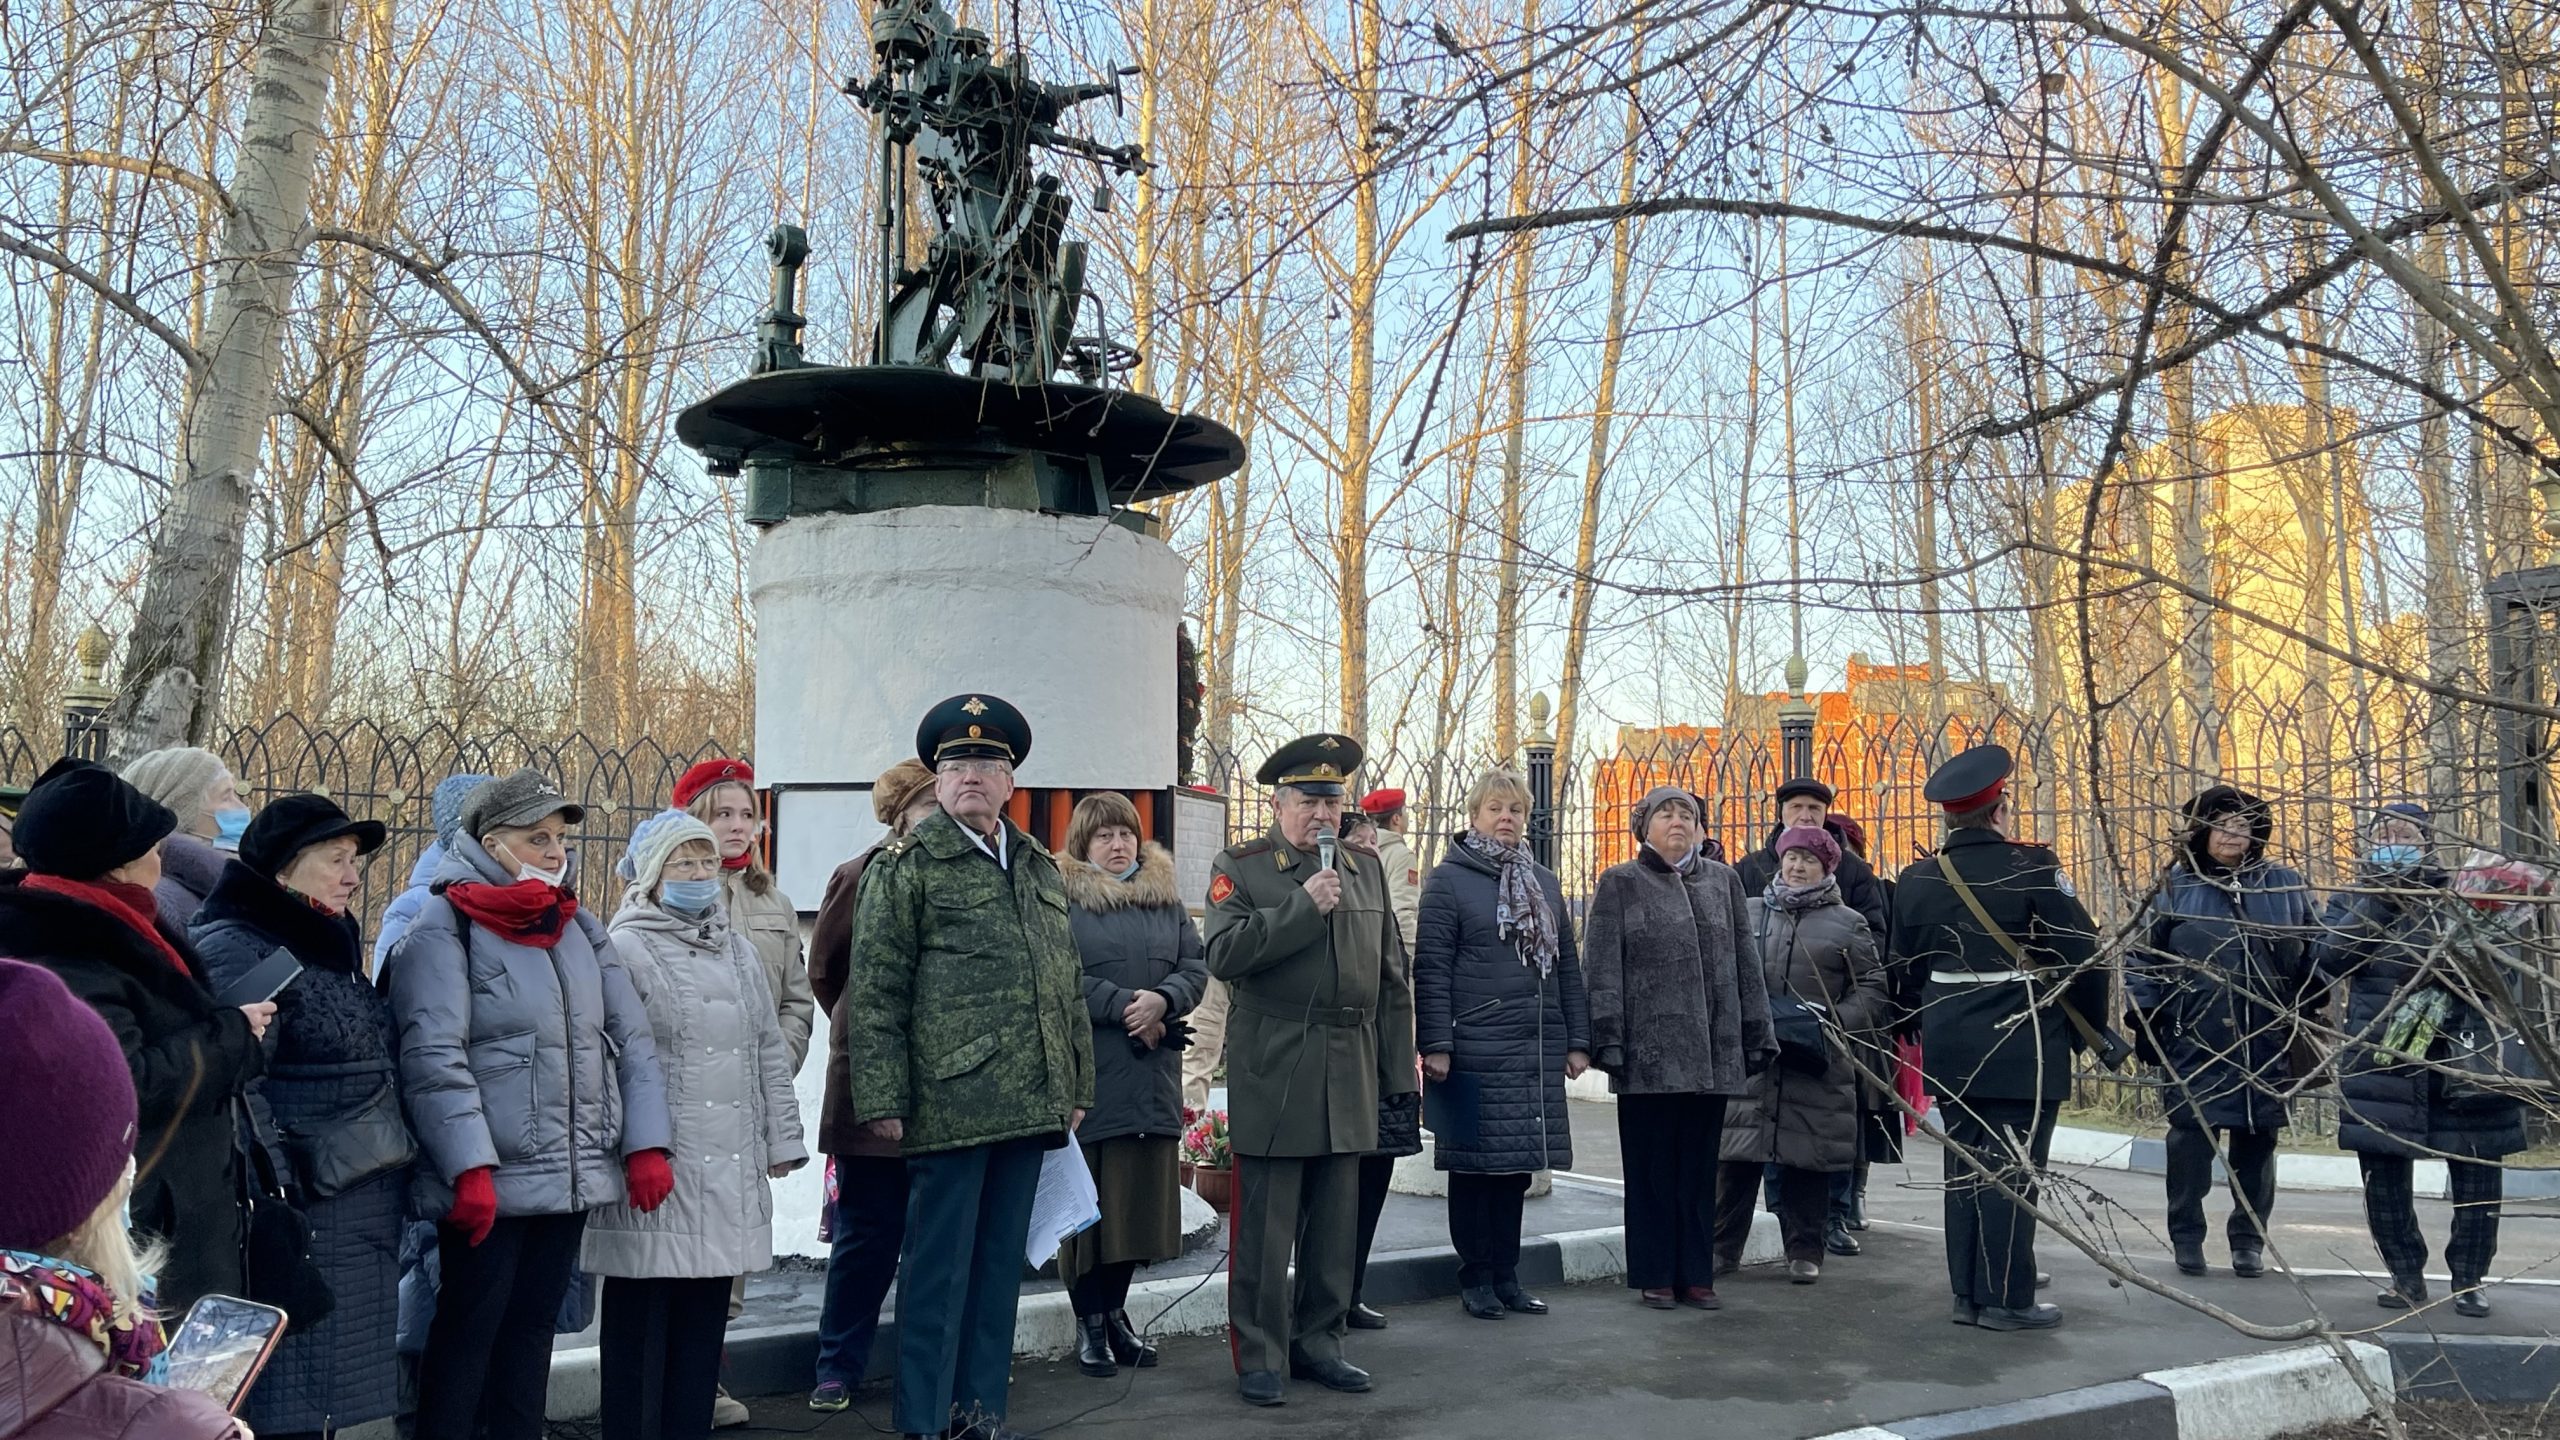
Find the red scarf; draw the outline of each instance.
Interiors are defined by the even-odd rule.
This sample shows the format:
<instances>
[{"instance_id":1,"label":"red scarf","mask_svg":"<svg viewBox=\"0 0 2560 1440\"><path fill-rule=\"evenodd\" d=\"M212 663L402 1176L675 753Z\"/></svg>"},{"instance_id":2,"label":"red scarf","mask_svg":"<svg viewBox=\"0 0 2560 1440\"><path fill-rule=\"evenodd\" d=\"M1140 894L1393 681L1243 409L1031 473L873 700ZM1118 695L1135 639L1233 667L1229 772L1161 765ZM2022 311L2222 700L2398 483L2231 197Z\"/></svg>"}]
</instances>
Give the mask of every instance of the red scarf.
<instances>
[{"instance_id":1,"label":"red scarf","mask_svg":"<svg viewBox=\"0 0 2560 1440\"><path fill-rule=\"evenodd\" d=\"M728 871L745 871L753 861L753 847L734 857L724 857L721 862L722 868Z\"/></svg>"},{"instance_id":2,"label":"red scarf","mask_svg":"<svg viewBox=\"0 0 2560 1440\"><path fill-rule=\"evenodd\" d=\"M518 944L547 949L557 943L576 912L576 898L571 892L530 877L505 885L461 881L447 886L443 893L465 917Z\"/></svg>"},{"instance_id":3,"label":"red scarf","mask_svg":"<svg viewBox=\"0 0 2560 1440\"><path fill-rule=\"evenodd\" d=\"M58 895L101 908L141 936L175 971L192 977L194 972L157 926L157 902L152 890L144 886L106 880L80 881L47 874L31 874L22 883L25 889Z\"/></svg>"}]
</instances>

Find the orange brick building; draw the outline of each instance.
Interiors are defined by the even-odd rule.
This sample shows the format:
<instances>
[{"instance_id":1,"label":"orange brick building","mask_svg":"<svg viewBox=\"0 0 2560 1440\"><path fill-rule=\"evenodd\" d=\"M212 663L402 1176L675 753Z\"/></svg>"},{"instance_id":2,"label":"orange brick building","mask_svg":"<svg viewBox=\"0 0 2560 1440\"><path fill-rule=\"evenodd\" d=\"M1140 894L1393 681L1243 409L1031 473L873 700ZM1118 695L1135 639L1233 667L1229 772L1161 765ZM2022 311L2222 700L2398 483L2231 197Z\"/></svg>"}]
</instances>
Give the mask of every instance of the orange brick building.
<instances>
[{"instance_id":1,"label":"orange brick building","mask_svg":"<svg viewBox=\"0 0 2560 1440\"><path fill-rule=\"evenodd\" d=\"M1854 653L1847 660L1844 689L1807 694L1814 711L1813 774L1837 791L1836 809L1858 819L1868 832L1871 859L1888 873L1902 867L1939 837L1937 813L1920 798L1927 773L1939 760L1971 744L2012 736L2005 686L1943 683L1928 664L1876 664ZM1617 752L1594 768L1591 790L1589 875L1634 857L1636 841L1625 820L1634 802L1656 786L1675 784L1704 798L1709 830L1733 860L1762 844L1776 819L1770 795L1784 778L1778 717L1788 695L1772 692L1739 700L1718 726L1621 727Z\"/></svg>"}]
</instances>

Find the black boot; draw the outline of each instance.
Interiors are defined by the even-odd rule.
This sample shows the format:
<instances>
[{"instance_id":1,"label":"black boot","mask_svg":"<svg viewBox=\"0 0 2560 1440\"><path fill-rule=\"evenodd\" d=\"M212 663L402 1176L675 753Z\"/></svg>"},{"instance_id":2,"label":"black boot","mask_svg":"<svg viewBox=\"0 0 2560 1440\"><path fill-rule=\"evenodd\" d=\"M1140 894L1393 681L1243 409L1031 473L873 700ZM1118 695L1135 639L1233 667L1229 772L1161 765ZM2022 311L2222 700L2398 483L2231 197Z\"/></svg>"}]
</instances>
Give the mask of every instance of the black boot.
<instances>
[{"instance_id":1,"label":"black boot","mask_svg":"<svg viewBox=\"0 0 2560 1440\"><path fill-rule=\"evenodd\" d=\"M1865 1232L1869 1227L1865 1206L1866 1194L1866 1185L1862 1182L1853 1187L1849 1203L1846 1228L1854 1232Z\"/></svg>"},{"instance_id":2,"label":"black boot","mask_svg":"<svg viewBox=\"0 0 2560 1440\"><path fill-rule=\"evenodd\" d=\"M1099 1315L1078 1315L1076 1319L1079 1340L1077 1361L1080 1372L1091 1378L1110 1378L1118 1373L1106 1317Z\"/></svg>"},{"instance_id":3,"label":"black boot","mask_svg":"<svg viewBox=\"0 0 2560 1440\"><path fill-rule=\"evenodd\" d=\"M1154 1345L1136 1333L1125 1309L1112 1311L1105 1319L1111 1355L1117 1363L1138 1368L1154 1368L1158 1363L1158 1353Z\"/></svg>"},{"instance_id":4,"label":"black boot","mask_svg":"<svg viewBox=\"0 0 2560 1440\"><path fill-rule=\"evenodd\" d=\"M2174 1241L2173 1246L2176 1268L2184 1274L2192 1276L2206 1275L2209 1270L2202 1243L2198 1241Z\"/></svg>"},{"instance_id":5,"label":"black boot","mask_svg":"<svg viewBox=\"0 0 2560 1440\"><path fill-rule=\"evenodd\" d=\"M1828 1253L1838 1256L1858 1256L1862 1250L1861 1242L1850 1234L1843 1223L1834 1219L1826 1228L1824 1247Z\"/></svg>"}]
</instances>

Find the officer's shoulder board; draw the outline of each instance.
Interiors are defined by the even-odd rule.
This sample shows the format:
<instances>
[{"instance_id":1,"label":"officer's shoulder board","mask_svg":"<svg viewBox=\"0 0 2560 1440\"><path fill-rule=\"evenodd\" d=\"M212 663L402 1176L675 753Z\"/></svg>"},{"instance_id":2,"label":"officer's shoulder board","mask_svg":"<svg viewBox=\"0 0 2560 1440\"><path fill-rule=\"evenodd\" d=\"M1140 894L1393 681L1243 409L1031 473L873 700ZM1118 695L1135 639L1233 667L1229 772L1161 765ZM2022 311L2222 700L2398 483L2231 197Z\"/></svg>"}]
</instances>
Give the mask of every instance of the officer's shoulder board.
<instances>
[{"instance_id":1,"label":"officer's shoulder board","mask_svg":"<svg viewBox=\"0 0 2560 1440\"><path fill-rule=\"evenodd\" d=\"M2031 841L2016 840L2011 842L2017 857L2024 867L2031 870L2049 868L2053 871L2053 886L2064 895L2076 898L2076 887L2065 870L2061 867L2058 856L2051 847Z\"/></svg>"},{"instance_id":2,"label":"officer's shoulder board","mask_svg":"<svg viewBox=\"0 0 2560 1440\"><path fill-rule=\"evenodd\" d=\"M1268 838L1260 838L1229 847L1224 853L1230 858L1243 859L1267 853L1273 848L1272 843Z\"/></svg>"}]
</instances>

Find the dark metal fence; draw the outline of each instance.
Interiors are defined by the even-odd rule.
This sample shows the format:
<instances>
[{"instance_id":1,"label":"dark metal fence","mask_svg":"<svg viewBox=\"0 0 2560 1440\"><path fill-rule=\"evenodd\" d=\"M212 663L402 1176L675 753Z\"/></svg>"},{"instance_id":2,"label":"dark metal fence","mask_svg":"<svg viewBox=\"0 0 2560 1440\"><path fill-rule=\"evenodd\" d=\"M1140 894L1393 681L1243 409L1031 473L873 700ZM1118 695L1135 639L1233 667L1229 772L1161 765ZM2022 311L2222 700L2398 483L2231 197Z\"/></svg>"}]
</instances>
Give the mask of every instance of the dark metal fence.
<instances>
[{"instance_id":1,"label":"dark metal fence","mask_svg":"<svg viewBox=\"0 0 2560 1440\"><path fill-rule=\"evenodd\" d=\"M689 743L642 739L615 746L577 732L542 734L513 729L465 734L439 724L405 728L367 719L316 725L288 715L223 730L208 747L224 758L253 807L283 793L310 792L327 795L352 814L385 822L391 840L368 866L355 911L370 920L398 893L433 836L429 808L432 789L456 773L503 773L527 765L543 771L587 810L573 836L583 898L607 913L619 900L620 882L611 872L634 825L667 805L676 777L699 758L733 752L711 736ZM59 754L60 738L0 726L0 783L26 784Z\"/></svg>"}]
</instances>

